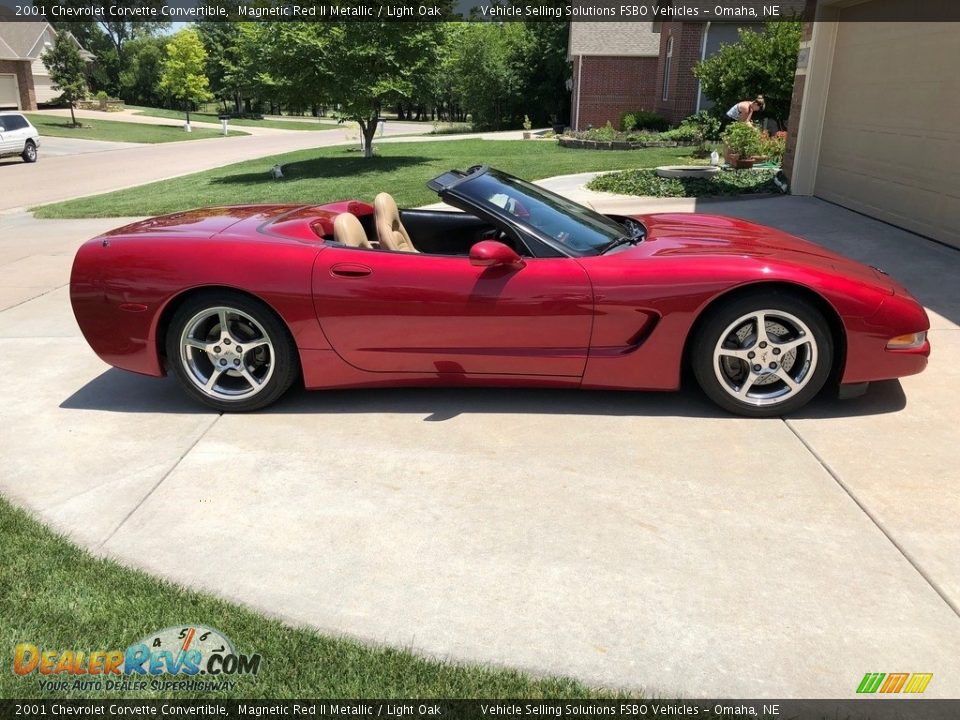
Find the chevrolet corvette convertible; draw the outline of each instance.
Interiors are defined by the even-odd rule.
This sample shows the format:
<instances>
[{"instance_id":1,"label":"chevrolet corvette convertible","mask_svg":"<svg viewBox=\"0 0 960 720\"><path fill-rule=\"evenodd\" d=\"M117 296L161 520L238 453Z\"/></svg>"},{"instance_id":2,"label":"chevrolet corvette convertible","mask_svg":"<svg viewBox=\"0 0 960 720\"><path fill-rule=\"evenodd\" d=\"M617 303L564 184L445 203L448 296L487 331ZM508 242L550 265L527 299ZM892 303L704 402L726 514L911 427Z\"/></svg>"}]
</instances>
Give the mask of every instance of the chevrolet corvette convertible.
<instances>
[{"instance_id":1,"label":"chevrolet corvette convertible","mask_svg":"<svg viewBox=\"0 0 960 720\"><path fill-rule=\"evenodd\" d=\"M443 174L427 183L452 210L399 209L390 194L380 193L372 204L355 200L319 205L260 205L207 208L158 217L113 230L82 245L76 256L71 275L70 298L80 329L95 352L112 366L155 377L172 372L188 395L220 411L249 411L272 404L297 381L309 389L407 385L564 387L590 389L675 390L689 370L708 397L730 412L762 418L794 412L823 390L858 395L869 382L916 374L927 365L929 321L922 306L886 274L783 232L727 217L697 214L604 215L486 165Z\"/></svg>"}]
</instances>

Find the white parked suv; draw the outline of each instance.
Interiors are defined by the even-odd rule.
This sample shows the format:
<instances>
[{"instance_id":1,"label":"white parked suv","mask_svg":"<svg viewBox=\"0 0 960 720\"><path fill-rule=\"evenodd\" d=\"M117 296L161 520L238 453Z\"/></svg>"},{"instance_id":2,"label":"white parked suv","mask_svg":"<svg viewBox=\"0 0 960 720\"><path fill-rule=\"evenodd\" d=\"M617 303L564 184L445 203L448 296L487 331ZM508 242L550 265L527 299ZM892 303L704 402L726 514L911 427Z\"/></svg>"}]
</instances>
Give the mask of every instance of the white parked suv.
<instances>
[{"instance_id":1,"label":"white parked suv","mask_svg":"<svg viewBox=\"0 0 960 720\"><path fill-rule=\"evenodd\" d=\"M18 155L27 163L37 162L38 156L38 149L40 145L40 134L24 115L18 112L0 112L0 157Z\"/></svg>"}]
</instances>

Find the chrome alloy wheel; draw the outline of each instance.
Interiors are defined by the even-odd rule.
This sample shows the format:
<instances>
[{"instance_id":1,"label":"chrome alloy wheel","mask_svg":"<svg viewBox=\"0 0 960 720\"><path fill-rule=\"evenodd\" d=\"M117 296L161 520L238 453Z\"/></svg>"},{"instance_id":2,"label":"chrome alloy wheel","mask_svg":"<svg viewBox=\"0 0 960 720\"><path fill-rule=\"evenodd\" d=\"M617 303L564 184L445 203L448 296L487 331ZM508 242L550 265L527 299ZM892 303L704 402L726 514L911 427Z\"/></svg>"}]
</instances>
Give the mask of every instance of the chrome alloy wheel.
<instances>
[{"instance_id":1,"label":"chrome alloy wheel","mask_svg":"<svg viewBox=\"0 0 960 720\"><path fill-rule=\"evenodd\" d=\"M795 396L808 385L815 373L818 359L817 343L813 333L798 317L780 310L767 309L755 311L742 316L732 323L722 332L713 352L714 371L721 386L730 396L741 402L758 407L777 405Z\"/></svg>"},{"instance_id":2,"label":"chrome alloy wheel","mask_svg":"<svg viewBox=\"0 0 960 720\"><path fill-rule=\"evenodd\" d=\"M244 312L225 306L205 308L188 320L180 337L180 360L188 378L202 393L217 400L232 401L247 399L255 395L269 383L274 371L276 358L273 342L261 324Z\"/></svg>"}]
</instances>

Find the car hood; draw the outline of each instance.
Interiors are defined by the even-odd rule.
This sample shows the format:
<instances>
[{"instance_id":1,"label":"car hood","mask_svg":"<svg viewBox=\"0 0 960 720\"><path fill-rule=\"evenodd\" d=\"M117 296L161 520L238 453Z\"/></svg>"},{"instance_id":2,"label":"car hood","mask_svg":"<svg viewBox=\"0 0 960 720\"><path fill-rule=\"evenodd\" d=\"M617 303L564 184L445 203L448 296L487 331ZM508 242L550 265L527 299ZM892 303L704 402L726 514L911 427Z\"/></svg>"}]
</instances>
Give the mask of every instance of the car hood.
<instances>
[{"instance_id":1,"label":"car hood","mask_svg":"<svg viewBox=\"0 0 960 720\"><path fill-rule=\"evenodd\" d=\"M733 255L764 260L772 260L836 271L882 290L888 294L893 294L899 286L878 269L857 262L816 244L778 230L739 219L725 216L704 214L673 214L634 215L647 229L647 235L643 245L647 256L728 256Z\"/></svg>"}]
</instances>

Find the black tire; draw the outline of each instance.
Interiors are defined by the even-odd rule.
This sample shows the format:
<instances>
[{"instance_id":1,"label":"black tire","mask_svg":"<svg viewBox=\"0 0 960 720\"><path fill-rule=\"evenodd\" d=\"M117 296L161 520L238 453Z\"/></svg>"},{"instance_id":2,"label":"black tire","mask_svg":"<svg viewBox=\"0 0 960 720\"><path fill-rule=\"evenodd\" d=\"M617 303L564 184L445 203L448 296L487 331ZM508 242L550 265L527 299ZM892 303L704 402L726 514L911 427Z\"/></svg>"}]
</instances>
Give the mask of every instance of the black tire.
<instances>
[{"instance_id":1,"label":"black tire","mask_svg":"<svg viewBox=\"0 0 960 720\"><path fill-rule=\"evenodd\" d=\"M35 143L31 140L27 140L23 151L21 155L22 158L25 163L35 163L38 159L38 152Z\"/></svg>"},{"instance_id":2,"label":"black tire","mask_svg":"<svg viewBox=\"0 0 960 720\"><path fill-rule=\"evenodd\" d=\"M278 401L300 375L300 368L297 348L287 326L266 304L243 294L227 291L204 291L187 299L173 314L164 341L168 367L188 395L202 403L223 412L244 412L260 409ZM224 335L219 318L226 317L228 332ZM204 380L213 380L213 385L204 387Z\"/></svg>"},{"instance_id":3,"label":"black tire","mask_svg":"<svg viewBox=\"0 0 960 720\"><path fill-rule=\"evenodd\" d=\"M721 407L735 414L757 418L782 416L794 412L805 405L819 393L830 376L835 355L833 338L823 314L814 304L797 294L781 290L758 290L731 299L710 309L697 328L691 347L690 361L697 381L708 397ZM757 334L758 316L763 318L765 338Z\"/></svg>"}]
</instances>

